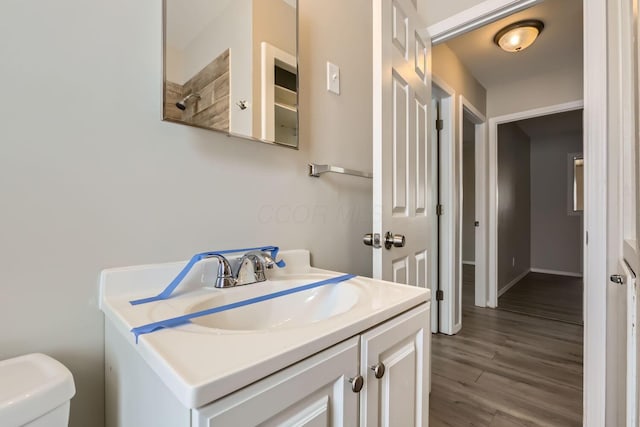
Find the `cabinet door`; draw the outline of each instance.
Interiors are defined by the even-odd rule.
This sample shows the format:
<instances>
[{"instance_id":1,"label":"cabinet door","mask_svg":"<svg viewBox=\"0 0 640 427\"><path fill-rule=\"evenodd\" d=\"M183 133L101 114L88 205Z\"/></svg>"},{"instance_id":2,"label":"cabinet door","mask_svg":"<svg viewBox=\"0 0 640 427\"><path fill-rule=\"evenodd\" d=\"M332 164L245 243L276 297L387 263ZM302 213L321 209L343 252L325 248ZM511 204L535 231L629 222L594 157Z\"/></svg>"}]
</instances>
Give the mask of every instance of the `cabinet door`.
<instances>
[{"instance_id":1,"label":"cabinet door","mask_svg":"<svg viewBox=\"0 0 640 427\"><path fill-rule=\"evenodd\" d=\"M361 348L361 373L365 380L365 387L360 397L361 426L428 426L428 406L430 375L430 302L412 310L373 329L362 335ZM378 379L374 371L373 367L378 367ZM384 364L384 374L380 368Z\"/></svg>"},{"instance_id":2,"label":"cabinet door","mask_svg":"<svg viewBox=\"0 0 640 427\"><path fill-rule=\"evenodd\" d=\"M357 426L357 403L358 395L351 390L350 378L358 375L358 352L359 338L355 337L281 371L220 400L193 412L192 427L237 426L305 426L311 427L332 426Z\"/></svg>"}]
</instances>

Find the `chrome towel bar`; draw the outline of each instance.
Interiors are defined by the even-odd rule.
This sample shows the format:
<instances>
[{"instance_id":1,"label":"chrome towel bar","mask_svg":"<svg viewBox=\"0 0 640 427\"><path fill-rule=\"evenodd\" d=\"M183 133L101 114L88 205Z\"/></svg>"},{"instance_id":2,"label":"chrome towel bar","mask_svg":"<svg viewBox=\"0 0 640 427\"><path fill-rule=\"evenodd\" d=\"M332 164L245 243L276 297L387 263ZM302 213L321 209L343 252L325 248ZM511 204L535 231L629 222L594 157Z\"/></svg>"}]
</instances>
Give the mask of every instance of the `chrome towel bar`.
<instances>
[{"instance_id":1,"label":"chrome towel bar","mask_svg":"<svg viewBox=\"0 0 640 427\"><path fill-rule=\"evenodd\" d=\"M349 175L372 179L373 175L372 173L343 168L338 166L324 165L311 163L308 164L309 170L309 176L314 177L318 177L322 174L327 173L336 173Z\"/></svg>"}]
</instances>

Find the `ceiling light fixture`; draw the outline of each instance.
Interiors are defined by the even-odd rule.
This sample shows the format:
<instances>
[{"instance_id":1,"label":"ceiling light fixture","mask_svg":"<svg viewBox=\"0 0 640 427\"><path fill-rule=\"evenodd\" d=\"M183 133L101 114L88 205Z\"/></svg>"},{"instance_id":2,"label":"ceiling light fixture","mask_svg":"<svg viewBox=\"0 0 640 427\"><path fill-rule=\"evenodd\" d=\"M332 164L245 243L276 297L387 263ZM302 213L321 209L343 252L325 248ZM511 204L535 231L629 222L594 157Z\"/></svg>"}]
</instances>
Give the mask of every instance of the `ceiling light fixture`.
<instances>
[{"instance_id":1,"label":"ceiling light fixture","mask_svg":"<svg viewBox=\"0 0 640 427\"><path fill-rule=\"evenodd\" d=\"M499 47L508 52L519 52L525 49L534 43L537 38L544 28L543 22L539 20L524 20L509 25L500 30L494 37L494 41Z\"/></svg>"}]
</instances>

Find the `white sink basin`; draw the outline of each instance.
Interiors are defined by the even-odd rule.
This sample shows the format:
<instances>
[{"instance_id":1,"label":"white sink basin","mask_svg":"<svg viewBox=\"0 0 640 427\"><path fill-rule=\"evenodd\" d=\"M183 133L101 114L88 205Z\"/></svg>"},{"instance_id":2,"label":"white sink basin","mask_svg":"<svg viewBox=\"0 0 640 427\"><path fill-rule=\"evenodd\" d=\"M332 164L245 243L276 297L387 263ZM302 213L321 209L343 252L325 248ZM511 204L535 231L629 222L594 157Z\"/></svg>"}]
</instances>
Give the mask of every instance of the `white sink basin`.
<instances>
[{"instance_id":1,"label":"white sink basin","mask_svg":"<svg viewBox=\"0 0 640 427\"><path fill-rule=\"evenodd\" d=\"M349 281L331 284L295 293L218 313L196 318L191 320L194 324L211 328L229 330L262 330L287 327L300 327L330 318L348 311L353 308L364 295L356 278ZM273 281L252 284L242 288L228 289L221 290L217 296L209 298L190 307L186 310L187 314L209 309L277 291L287 289L325 279L330 276L315 276L307 275L304 280L296 279Z\"/></svg>"}]
</instances>

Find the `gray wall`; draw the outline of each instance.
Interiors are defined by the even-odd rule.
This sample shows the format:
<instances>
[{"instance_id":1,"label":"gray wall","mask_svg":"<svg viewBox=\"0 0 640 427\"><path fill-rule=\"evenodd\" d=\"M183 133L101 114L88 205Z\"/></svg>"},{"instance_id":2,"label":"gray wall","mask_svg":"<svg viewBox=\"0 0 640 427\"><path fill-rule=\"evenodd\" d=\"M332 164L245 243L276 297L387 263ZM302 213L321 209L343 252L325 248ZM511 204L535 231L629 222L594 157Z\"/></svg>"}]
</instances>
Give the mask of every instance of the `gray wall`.
<instances>
[{"instance_id":1,"label":"gray wall","mask_svg":"<svg viewBox=\"0 0 640 427\"><path fill-rule=\"evenodd\" d=\"M474 223L476 219L475 206L475 126L464 116L463 127L463 185L462 246L462 262L475 262L475 228Z\"/></svg>"},{"instance_id":2,"label":"gray wall","mask_svg":"<svg viewBox=\"0 0 640 427\"><path fill-rule=\"evenodd\" d=\"M530 266L530 138L516 124L512 123L498 125L498 289L503 288L520 275L528 271ZM515 257L515 265L511 264Z\"/></svg>"},{"instance_id":3,"label":"gray wall","mask_svg":"<svg viewBox=\"0 0 640 427\"><path fill-rule=\"evenodd\" d=\"M0 325L0 360L30 352L46 352L70 367L78 390L71 404L71 426L103 426L103 317L97 305L99 270L110 267L184 260L198 251L274 243L286 248L310 248L316 266L365 275L371 275L371 250L362 245L361 236L372 229L371 182L353 177L308 178L305 171L307 162L334 163L355 169L372 170L371 54L371 12L370 1L300 0L300 52L301 98L300 151L296 151L228 137L218 133L160 121L162 103L161 0L92 2L71 0L32 2L4 0L0 17L0 69L6 102L0 104L0 195L3 201L0 216ZM324 90L327 59L341 66L342 96L335 96Z\"/></svg>"},{"instance_id":4,"label":"gray wall","mask_svg":"<svg viewBox=\"0 0 640 427\"><path fill-rule=\"evenodd\" d=\"M569 190L568 181L573 172L569 167L567 158L569 153L582 152L582 132L572 132L553 136L535 137L531 141L531 268L582 274L582 253L581 249L582 215L568 215Z\"/></svg>"}]
</instances>

